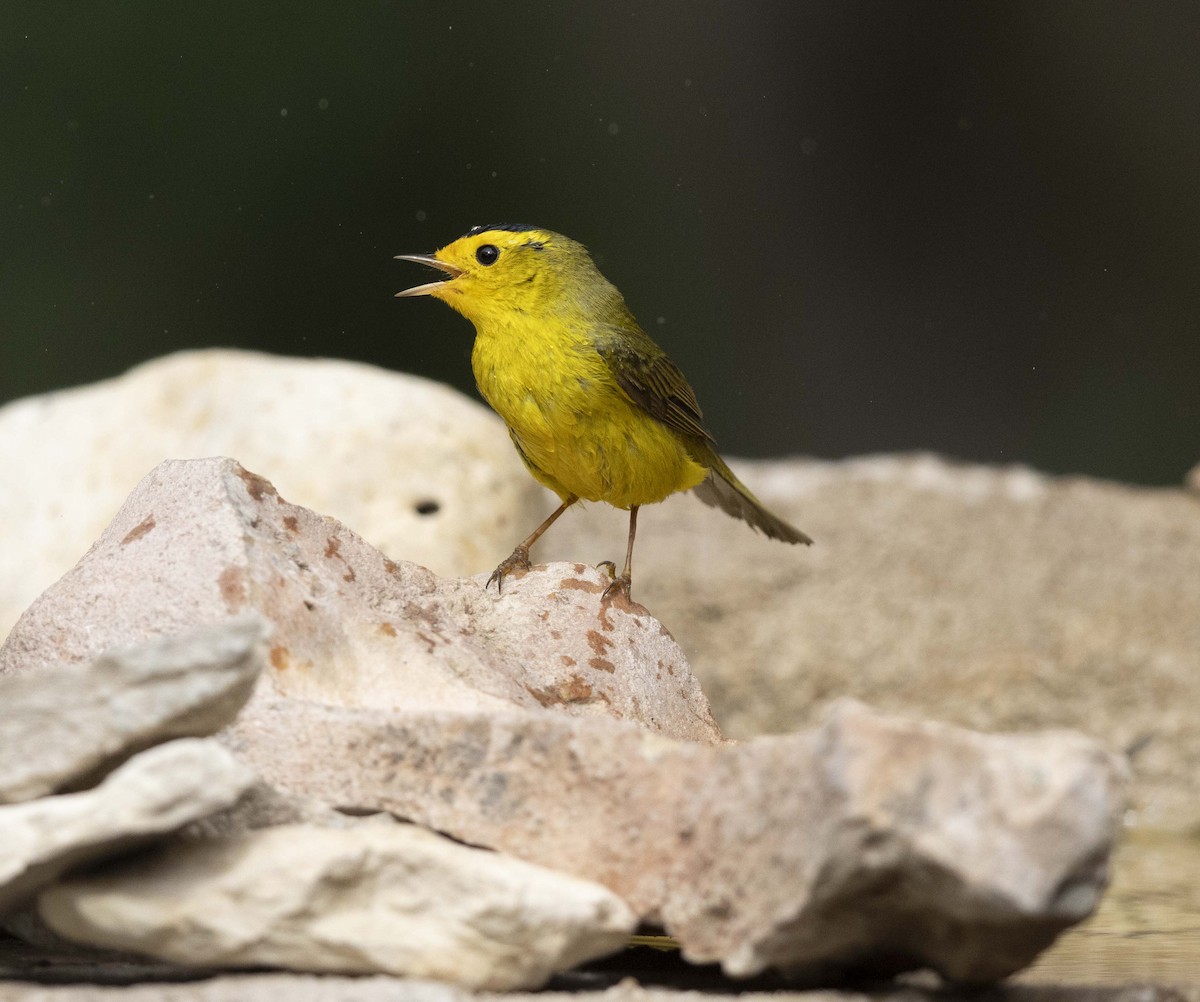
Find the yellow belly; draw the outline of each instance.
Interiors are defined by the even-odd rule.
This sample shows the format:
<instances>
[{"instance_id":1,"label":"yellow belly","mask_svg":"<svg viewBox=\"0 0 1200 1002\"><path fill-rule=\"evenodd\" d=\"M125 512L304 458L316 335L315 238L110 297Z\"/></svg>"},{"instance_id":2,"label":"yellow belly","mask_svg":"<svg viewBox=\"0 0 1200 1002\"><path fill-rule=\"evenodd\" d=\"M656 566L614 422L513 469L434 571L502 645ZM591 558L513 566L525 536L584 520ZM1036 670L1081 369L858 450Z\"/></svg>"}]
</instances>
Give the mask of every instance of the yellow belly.
<instances>
[{"instance_id":1,"label":"yellow belly","mask_svg":"<svg viewBox=\"0 0 1200 1002\"><path fill-rule=\"evenodd\" d=\"M515 444L534 477L564 498L573 495L584 500L603 501L620 508L659 502L672 493L692 488L703 480L708 470L691 458L683 439L637 407L623 394L601 358L584 341L546 342L536 338L489 337L480 331L472 355L473 370L482 395L507 424Z\"/></svg>"}]
</instances>

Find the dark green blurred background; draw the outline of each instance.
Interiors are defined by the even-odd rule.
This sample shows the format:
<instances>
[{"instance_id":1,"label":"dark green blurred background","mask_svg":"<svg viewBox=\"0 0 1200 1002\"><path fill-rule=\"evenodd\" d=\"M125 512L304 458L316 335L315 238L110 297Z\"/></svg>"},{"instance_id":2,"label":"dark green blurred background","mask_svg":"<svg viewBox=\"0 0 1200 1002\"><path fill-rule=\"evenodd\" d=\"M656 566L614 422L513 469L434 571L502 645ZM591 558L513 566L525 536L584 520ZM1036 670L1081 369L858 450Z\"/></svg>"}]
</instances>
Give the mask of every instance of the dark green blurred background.
<instances>
[{"instance_id":1,"label":"dark green blurred background","mask_svg":"<svg viewBox=\"0 0 1200 1002\"><path fill-rule=\"evenodd\" d=\"M688 372L725 453L829 456L913 448L1149 483L1176 483L1200 453L1200 7L1194 3L635 2L335 3L2 2L0 21L0 401L115 374L139 361L181 348L214 345L362 359L469 387L470 326L439 303L391 298L426 276L391 255L433 250L479 222L532 221L584 240L648 329Z\"/></svg>"}]
</instances>

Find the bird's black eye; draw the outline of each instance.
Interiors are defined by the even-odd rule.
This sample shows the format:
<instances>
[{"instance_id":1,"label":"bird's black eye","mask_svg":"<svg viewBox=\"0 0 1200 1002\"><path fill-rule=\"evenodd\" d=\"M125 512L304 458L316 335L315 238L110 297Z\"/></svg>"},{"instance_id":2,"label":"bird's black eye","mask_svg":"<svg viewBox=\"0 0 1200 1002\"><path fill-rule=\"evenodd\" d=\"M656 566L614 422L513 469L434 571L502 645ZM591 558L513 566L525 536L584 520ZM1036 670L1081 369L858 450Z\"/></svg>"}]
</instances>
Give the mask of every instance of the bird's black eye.
<instances>
[{"instance_id":1,"label":"bird's black eye","mask_svg":"<svg viewBox=\"0 0 1200 1002\"><path fill-rule=\"evenodd\" d=\"M475 252L476 259L481 265L490 266L495 263L499 256L499 250L494 244L483 244Z\"/></svg>"}]
</instances>

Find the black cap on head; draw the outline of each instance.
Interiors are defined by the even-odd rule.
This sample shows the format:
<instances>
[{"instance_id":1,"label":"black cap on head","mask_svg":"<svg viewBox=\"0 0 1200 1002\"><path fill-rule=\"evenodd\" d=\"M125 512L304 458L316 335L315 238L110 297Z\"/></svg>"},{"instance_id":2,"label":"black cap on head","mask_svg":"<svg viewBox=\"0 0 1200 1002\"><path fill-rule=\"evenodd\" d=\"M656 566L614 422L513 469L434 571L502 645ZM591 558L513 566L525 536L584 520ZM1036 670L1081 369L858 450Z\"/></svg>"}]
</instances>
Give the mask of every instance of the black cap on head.
<instances>
[{"instance_id":1,"label":"black cap on head","mask_svg":"<svg viewBox=\"0 0 1200 1002\"><path fill-rule=\"evenodd\" d=\"M471 228L466 235L471 236L490 231L498 231L523 232L536 230L541 228L530 224L516 223L502 223L496 224L477 225Z\"/></svg>"}]
</instances>

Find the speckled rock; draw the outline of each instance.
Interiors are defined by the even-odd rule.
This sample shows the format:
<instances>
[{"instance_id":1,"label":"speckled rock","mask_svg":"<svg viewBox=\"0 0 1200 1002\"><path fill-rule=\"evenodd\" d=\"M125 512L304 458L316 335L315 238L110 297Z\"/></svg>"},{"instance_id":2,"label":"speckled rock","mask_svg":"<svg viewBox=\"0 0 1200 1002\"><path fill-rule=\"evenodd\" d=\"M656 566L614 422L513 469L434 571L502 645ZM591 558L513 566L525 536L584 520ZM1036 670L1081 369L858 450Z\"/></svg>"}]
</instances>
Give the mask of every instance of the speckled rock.
<instances>
[{"instance_id":1,"label":"speckled rock","mask_svg":"<svg viewBox=\"0 0 1200 1002\"><path fill-rule=\"evenodd\" d=\"M680 941L689 960L719 963L740 978L773 966L815 976L850 970L880 976L927 965L954 979L987 981L1024 967L1063 929L1090 915L1105 884L1107 859L1123 808L1123 763L1080 735L984 736L941 725L879 716L858 704L837 703L818 730L715 747L669 740L625 722L530 712L383 712L280 701L256 716L240 718L229 733L237 752L273 783L292 792L352 805L382 807L475 844L490 846L604 884Z\"/></svg>"},{"instance_id":2,"label":"speckled rock","mask_svg":"<svg viewBox=\"0 0 1200 1002\"><path fill-rule=\"evenodd\" d=\"M644 509L639 520L635 595L679 638L724 730L733 737L790 731L816 722L830 699L846 694L892 712L947 720L980 730L1080 729L1118 748L1137 746L1131 821L1189 831L1200 825L1200 730L1195 720L1200 697L1200 505L1194 491L1136 487L1078 477L1049 477L1028 469L962 465L926 455L872 457L831 463L796 459L733 464L769 507L810 533L817 542L804 550L770 541L684 495ZM539 546L536 559L601 559L622 553L625 527L620 513L595 506L560 520Z\"/></svg>"},{"instance_id":3,"label":"speckled rock","mask_svg":"<svg viewBox=\"0 0 1200 1002\"><path fill-rule=\"evenodd\" d=\"M446 575L488 571L525 531L526 510L538 507L543 492L524 472L501 422L485 408L444 385L354 362L287 358L225 349L181 353L150 361L113 380L11 402L0 410L0 523L11 528L0 551L0 639L38 594L65 573L98 535L142 477L162 460L231 455L275 482L288 498L344 520L391 557L418 561Z\"/></svg>"},{"instance_id":4,"label":"speckled rock","mask_svg":"<svg viewBox=\"0 0 1200 1002\"><path fill-rule=\"evenodd\" d=\"M282 500L268 482L227 459L167 461L145 478L83 560L31 606L0 650L0 673L20 674L88 660L102 651L256 613L274 627L266 673L252 701L251 715L275 699L296 699L390 710L486 710L548 708L575 716L598 715L625 719L672 737L712 743L721 740L707 703L672 637L638 605L600 601L606 578L584 565L560 565L513 580L500 595L484 588L484 578L442 579L416 564L391 561L338 522Z\"/></svg>"},{"instance_id":5,"label":"speckled rock","mask_svg":"<svg viewBox=\"0 0 1200 1002\"><path fill-rule=\"evenodd\" d=\"M516 577L500 596L475 579L443 580L414 565L390 561L341 525L280 499L270 484L227 459L164 463L144 480L85 559L27 611L0 653L0 665L13 672L51 671L54 663L89 658L93 650L255 610L275 627L267 670L248 706L222 734L228 747L286 794L359 810L385 810L473 842L609 886L645 920L662 923L694 961L717 961L737 977L778 966L811 974L850 969L882 974L925 965L956 979L988 981L1018 970L1067 926L1089 915L1104 884L1107 855L1122 807L1123 765L1094 743L1075 735L987 737L932 724L882 717L854 704L838 704L816 731L726 745L674 641L641 606L601 599L606 578L582 565L553 564Z\"/></svg>"}]
</instances>

